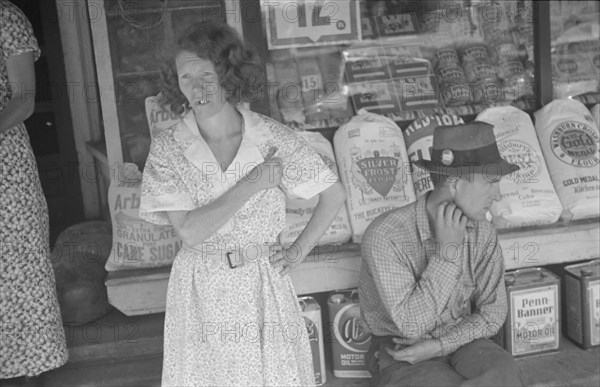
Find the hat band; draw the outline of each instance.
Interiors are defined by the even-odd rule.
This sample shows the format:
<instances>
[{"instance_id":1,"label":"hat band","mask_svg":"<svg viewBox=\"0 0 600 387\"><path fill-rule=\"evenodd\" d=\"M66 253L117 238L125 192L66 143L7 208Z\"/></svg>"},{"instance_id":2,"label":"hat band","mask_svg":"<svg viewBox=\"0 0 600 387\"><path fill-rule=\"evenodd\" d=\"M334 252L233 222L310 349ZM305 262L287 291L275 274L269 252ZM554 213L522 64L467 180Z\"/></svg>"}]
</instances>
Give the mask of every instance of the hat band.
<instances>
[{"instance_id":1,"label":"hat band","mask_svg":"<svg viewBox=\"0 0 600 387\"><path fill-rule=\"evenodd\" d=\"M501 159L496 142L479 148L468 150L432 149L432 163L451 168L472 167L498 163Z\"/></svg>"}]
</instances>

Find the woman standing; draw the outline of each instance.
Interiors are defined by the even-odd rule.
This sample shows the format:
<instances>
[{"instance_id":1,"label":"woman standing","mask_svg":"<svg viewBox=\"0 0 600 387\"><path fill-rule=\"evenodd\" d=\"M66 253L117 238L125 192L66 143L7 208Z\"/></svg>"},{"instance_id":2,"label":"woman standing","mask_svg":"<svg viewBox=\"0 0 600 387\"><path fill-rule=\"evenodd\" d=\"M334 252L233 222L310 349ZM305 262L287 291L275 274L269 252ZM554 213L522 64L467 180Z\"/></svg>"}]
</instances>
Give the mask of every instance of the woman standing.
<instances>
[{"instance_id":1,"label":"woman standing","mask_svg":"<svg viewBox=\"0 0 600 387\"><path fill-rule=\"evenodd\" d=\"M49 228L47 206L40 182L35 159L23 121L33 113L35 98L31 91L35 89L34 61L38 59L40 52L29 21L19 9L8 1L0 0L0 328L0 379L36 376L44 372L62 366L67 360L67 352L52 267L49 258Z\"/></svg>"},{"instance_id":2,"label":"woman standing","mask_svg":"<svg viewBox=\"0 0 600 387\"><path fill-rule=\"evenodd\" d=\"M264 385L281 386L302 386L315 385L308 337L294 290L288 272L303 260L334 218L345 197L343 189L333 173L307 144L288 128L269 118L236 106L257 87L256 80L260 70L255 54L244 45L233 29L225 25L202 24L195 26L179 40L164 75L166 87L162 92L172 110L182 115L180 122L154 138L144 172L140 216L159 224L172 223L185 244L173 263L168 290L165 326L163 376L163 384L177 386L223 385L232 386ZM285 226L285 194L305 197L320 196L320 201L307 227L291 246L283 249L275 244L278 234Z\"/></svg>"}]
</instances>

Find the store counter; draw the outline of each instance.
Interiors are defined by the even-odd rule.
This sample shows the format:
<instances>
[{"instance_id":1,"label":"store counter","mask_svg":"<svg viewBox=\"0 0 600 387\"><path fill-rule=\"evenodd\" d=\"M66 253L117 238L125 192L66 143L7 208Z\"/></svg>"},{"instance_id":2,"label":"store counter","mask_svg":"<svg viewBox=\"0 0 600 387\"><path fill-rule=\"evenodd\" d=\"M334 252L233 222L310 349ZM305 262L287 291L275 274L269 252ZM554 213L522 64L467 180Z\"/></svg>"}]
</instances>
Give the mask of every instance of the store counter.
<instances>
[{"instance_id":1,"label":"store counter","mask_svg":"<svg viewBox=\"0 0 600 387\"><path fill-rule=\"evenodd\" d=\"M574 222L568 225L558 223L543 227L532 227L508 230L502 230L498 235L504 254L506 270L528 267L542 266L600 258L600 218L587 220ZM361 261L359 244L345 244L340 246L326 245L314 250L291 274L296 291L300 295L332 291L338 289L354 288L358 286ZM141 315L165 311L166 291L171 267L151 269L119 271L109 273L106 280L107 291L110 304L128 316Z\"/></svg>"}]
</instances>

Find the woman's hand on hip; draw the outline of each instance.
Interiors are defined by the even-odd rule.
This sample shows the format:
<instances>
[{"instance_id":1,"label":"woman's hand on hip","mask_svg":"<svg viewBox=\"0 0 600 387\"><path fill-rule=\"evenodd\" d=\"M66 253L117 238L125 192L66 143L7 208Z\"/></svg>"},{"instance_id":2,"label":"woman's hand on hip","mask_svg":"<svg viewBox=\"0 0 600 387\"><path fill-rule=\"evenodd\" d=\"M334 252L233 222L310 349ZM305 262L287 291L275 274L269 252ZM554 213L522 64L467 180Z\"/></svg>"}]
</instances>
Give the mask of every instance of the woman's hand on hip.
<instances>
[{"instance_id":1,"label":"woman's hand on hip","mask_svg":"<svg viewBox=\"0 0 600 387\"><path fill-rule=\"evenodd\" d=\"M284 248L272 255L271 255L269 259L271 264L280 275L283 276L290 273L290 271L302 263L306 255L303 251L294 244L291 244L288 248Z\"/></svg>"}]
</instances>

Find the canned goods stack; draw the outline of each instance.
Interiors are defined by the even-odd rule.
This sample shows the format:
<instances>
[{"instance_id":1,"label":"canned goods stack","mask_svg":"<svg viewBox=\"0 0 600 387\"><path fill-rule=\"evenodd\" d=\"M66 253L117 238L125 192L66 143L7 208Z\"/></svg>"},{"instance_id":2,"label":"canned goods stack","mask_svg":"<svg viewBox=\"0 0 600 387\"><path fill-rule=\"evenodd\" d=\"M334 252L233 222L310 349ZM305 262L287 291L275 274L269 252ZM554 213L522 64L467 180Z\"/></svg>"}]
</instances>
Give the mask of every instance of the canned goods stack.
<instances>
[{"instance_id":1,"label":"canned goods stack","mask_svg":"<svg viewBox=\"0 0 600 387\"><path fill-rule=\"evenodd\" d=\"M434 55L434 69L440 86L441 92L445 105L449 107L464 105L473 102L473 98L472 91L468 84L463 70L460 63L457 51L451 47L445 47L437 50Z\"/></svg>"},{"instance_id":2,"label":"canned goods stack","mask_svg":"<svg viewBox=\"0 0 600 387\"><path fill-rule=\"evenodd\" d=\"M460 50L460 54L464 70L473 92L473 102L479 104L489 104L504 101L504 94L497 79L497 71L490 61L490 54L487 44L479 42L465 44Z\"/></svg>"},{"instance_id":3,"label":"canned goods stack","mask_svg":"<svg viewBox=\"0 0 600 387\"><path fill-rule=\"evenodd\" d=\"M480 17L481 27L485 40L489 45L489 52L491 60L498 65L498 75L501 81L502 85L503 98L510 101L530 98L534 96L534 84L532 75L526 69L523 62L526 51L519 50L518 43L519 41L518 36L514 36L512 31L509 27L510 23L506 18L506 10L499 9L498 13L492 17L483 15Z\"/></svg>"}]
</instances>

